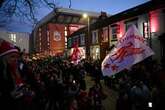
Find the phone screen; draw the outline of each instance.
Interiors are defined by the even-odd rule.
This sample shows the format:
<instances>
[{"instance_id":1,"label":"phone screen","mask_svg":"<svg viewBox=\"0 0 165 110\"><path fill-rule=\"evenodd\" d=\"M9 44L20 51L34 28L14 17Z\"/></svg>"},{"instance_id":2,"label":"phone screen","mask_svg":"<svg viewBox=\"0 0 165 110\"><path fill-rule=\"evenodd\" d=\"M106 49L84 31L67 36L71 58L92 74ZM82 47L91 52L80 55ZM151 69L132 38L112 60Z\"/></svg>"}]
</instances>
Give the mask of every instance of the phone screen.
<instances>
[{"instance_id":1,"label":"phone screen","mask_svg":"<svg viewBox=\"0 0 165 110\"><path fill-rule=\"evenodd\" d=\"M152 107L152 102L148 102L148 107L152 108L150 107Z\"/></svg>"},{"instance_id":2,"label":"phone screen","mask_svg":"<svg viewBox=\"0 0 165 110\"><path fill-rule=\"evenodd\" d=\"M74 85L76 82L74 79L73 81Z\"/></svg>"}]
</instances>

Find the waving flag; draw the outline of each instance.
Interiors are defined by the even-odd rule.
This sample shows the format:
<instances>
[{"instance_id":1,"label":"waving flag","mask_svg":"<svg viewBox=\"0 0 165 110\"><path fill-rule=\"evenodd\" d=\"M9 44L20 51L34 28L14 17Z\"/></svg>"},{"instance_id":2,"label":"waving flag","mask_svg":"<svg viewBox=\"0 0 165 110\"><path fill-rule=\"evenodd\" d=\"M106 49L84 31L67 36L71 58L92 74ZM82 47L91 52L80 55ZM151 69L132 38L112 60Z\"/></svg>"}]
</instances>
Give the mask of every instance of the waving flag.
<instances>
[{"instance_id":1,"label":"waving flag","mask_svg":"<svg viewBox=\"0 0 165 110\"><path fill-rule=\"evenodd\" d=\"M145 39L142 36L138 30L135 25L132 25L125 34L117 43L116 47L106 56L102 63L102 71L104 76L110 76L115 74L125 69L126 68L130 67L135 64L154 54L154 53L151 49L146 43Z\"/></svg>"},{"instance_id":2,"label":"waving flag","mask_svg":"<svg viewBox=\"0 0 165 110\"><path fill-rule=\"evenodd\" d=\"M71 57L72 62L75 64L77 64L79 59L80 59L80 51L78 47L78 45L79 44L75 43L73 45L73 52L72 52L70 57Z\"/></svg>"}]
</instances>

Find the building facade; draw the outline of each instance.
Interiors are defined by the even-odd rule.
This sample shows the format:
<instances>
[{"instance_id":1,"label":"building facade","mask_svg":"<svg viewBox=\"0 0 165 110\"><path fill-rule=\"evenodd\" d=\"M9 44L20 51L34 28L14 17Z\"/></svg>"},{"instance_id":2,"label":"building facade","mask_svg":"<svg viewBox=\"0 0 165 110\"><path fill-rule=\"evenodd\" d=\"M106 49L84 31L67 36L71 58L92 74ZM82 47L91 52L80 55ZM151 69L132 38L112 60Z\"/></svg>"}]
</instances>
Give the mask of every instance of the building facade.
<instances>
[{"instance_id":1,"label":"building facade","mask_svg":"<svg viewBox=\"0 0 165 110\"><path fill-rule=\"evenodd\" d=\"M85 52L88 53L89 50L89 54L87 54L86 53L87 57L91 57L93 59L99 59L103 60L106 55L116 43L124 34L126 32L130 25L135 24L138 29L141 33L148 43L149 46L154 50L155 54L153 57L159 61L164 61L165 51L164 52L165 48L164 40L165 36L164 37L165 29L165 2L155 1L150 1L143 4L114 15L111 16L106 19L98 21L90 26L90 29L88 30L88 27L81 29L74 33L70 36L70 42L75 40L71 40L75 38L75 36L79 38L81 43L81 35L84 34L86 40L85 43ZM91 30L88 34L87 29L88 31ZM81 45L78 46L81 47Z\"/></svg>"},{"instance_id":2,"label":"building facade","mask_svg":"<svg viewBox=\"0 0 165 110\"><path fill-rule=\"evenodd\" d=\"M68 44L67 40L68 40L67 36L69 36L74 32L81 28L85 27L87 24L87 20L82 17L82 16L84 13L88 13L88 15L90 18L91 23L95 22L98 17L100 14L101 13L88 12L80 10L70 9L61 8L54 10L42 19L39 22L34 29L32 35L31 42L32 46L31 47L32 53L36 54L40 54L40 56L46 56L53 55L51 56L67 54L69 53L66 51Z\"/></svg>"},{"instance_id":3,"label":"building facade","mask_svg":"<svg viewBox=\"0 0 165 110\"><path fill-rule=\"evenodd\" d=\"M0 31L0 38L4 39L4 40L8 41L17 46L22 50L20 51L26 51L24 52L29 53L29 41L30 33L20 32L14 32L4 31Z\"/></svg>"}]
</instances>

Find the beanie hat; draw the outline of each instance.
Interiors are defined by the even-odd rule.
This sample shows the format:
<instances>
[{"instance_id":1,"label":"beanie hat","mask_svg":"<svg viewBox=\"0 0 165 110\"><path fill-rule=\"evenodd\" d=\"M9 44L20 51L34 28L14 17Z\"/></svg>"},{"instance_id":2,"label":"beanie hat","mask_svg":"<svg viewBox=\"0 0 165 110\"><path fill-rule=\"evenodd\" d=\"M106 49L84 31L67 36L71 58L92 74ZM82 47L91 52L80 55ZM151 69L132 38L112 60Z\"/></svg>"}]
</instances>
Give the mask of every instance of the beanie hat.
<instances>
[{"instance_id":1,"label":"beanie hat","mask_svg":"<svg viewBox=\"0 0 165 110\"><path fill-rule=\"evenodd\" d=\"M18 51L17 47L16 49L14 45L2 39L0 39L0 57L5 55L9 53L15 52L19 52Z\"/></svg>"}]
</instances>

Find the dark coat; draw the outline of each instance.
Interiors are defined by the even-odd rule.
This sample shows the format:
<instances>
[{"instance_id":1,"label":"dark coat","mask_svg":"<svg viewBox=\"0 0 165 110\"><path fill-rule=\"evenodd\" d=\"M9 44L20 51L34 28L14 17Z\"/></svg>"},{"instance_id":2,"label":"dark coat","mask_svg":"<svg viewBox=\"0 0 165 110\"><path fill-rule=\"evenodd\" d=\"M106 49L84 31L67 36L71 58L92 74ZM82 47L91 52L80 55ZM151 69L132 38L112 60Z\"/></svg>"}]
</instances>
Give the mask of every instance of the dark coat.
<instances>
[{"instance_id":1,"label":"dark coat","mask_svg":"<svg viewBox=\"0 0 165 110\"><path fill-rule=\"evenodd\" d=\"M10 72L10 70L7 66L6 68L2 61L0 61L0 108L5 108L7 110L9 108L10 108L14 109L15 107L15 100L12 96L11 93L14 89L15 88L15 84Z\"/></svg>"}]
</instances>

